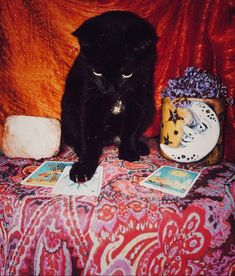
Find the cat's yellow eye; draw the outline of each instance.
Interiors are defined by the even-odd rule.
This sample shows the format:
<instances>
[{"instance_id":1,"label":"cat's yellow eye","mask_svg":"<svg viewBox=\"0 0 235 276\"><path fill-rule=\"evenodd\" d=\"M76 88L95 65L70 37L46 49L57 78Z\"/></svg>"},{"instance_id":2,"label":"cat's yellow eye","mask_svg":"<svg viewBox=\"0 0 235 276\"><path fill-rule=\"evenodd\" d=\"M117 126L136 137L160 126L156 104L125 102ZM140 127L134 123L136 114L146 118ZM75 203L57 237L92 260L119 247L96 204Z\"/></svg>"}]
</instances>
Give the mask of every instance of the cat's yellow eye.
<instances>
[{"instance_id":1,"label":"cat's yellow eye","mask_svg":"<svg viewBox=\"0 0 235 276\"><path fill-rule=\"evenodd\" d=\"M93 69L93 73L95 76L102 77L102 73L95 72Z\"/></svg>"},{"instance_id":2,"label":"cat's yellow eye","mask_svg":"<svg viewBox=\"0 0 235 276\"><path fill-rule=\"evenodd\" d=\"M131 73L129 74L122 74L122 78L125 79L132 77L133 74Z\"/></svg>"}]
</instances>

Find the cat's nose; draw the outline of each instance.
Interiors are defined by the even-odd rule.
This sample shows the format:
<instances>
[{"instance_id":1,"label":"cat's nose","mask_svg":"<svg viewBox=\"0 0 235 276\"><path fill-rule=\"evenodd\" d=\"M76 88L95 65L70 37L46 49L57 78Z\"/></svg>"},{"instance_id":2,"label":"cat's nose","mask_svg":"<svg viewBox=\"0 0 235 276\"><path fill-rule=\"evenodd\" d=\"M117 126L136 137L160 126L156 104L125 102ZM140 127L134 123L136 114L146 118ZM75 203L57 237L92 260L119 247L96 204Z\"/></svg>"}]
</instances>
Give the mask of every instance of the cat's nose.
<instances>
[{"instance_id":1,"label":"cat's nose","mask_svg":"<svg viewBox=\"0 0 235 276\"><path fill-rule=\"evenodd\" d=\"M116 90L114 86L113 85L109 85L108 90L108 94L112 94L112 95L116 94Z\"/></svg>"}]
</instances>

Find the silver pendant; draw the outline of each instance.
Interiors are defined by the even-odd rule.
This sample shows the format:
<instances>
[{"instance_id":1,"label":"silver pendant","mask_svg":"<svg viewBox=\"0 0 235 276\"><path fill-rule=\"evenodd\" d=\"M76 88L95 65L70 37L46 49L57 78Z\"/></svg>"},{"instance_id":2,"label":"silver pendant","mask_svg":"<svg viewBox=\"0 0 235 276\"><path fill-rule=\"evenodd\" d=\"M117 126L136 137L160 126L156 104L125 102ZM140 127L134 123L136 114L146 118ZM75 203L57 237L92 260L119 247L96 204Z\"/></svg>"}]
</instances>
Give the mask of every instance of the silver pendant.
<instances>
[{"instance_id":1,"label":"silver pendant","mask_svg":"<svg viewBox=\"0 0 235 276\"><path fill-rule=\"evenodd\" d=\"M117 100L114 104L111 109L111 112L115 115L117 115L124 111L125 107L122 101L121 100Z\"/></svg>"}]
</instances>

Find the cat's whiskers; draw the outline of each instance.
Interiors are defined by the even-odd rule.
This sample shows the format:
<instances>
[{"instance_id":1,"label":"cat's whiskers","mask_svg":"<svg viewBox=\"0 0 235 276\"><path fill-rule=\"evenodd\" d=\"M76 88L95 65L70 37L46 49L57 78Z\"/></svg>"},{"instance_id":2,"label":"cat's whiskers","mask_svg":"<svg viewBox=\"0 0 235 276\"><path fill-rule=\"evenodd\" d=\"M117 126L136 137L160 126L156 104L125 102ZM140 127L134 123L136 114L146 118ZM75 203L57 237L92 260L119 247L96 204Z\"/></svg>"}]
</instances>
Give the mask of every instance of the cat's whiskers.
<instances>
[{"instance_id":1,"label":"cat's whiskers","mask_svg":"<svg viewBox=\"0 0 235 276\"><path fill-rule=\"evenodd\" d=\"M98 93L96 91L96 87L94 84L93 86L87 87L86 86L86 90L90 93L88 93L88 97L85 98L85 102L89 100L91 99L89 98L93 98L94 95Z\"/></svg>"},{"instance_id":2,"label":"cat's whiskers","mask_svg":"<svg viewBox=\"0 0 235 276\"><path fill-rule=\"evenodd\" d=\"M136 97L134 97L130 94L127 95L131 98L131 99L136 105L140 110L142 110L142 106L140 102L139 104L138 101L134 98Z\"/></svg>"},{"instance_id":3,"label":"cat's whiskers","mask_svg":"<svg viewBox=\"0 0 235 276\"><path fill-rule=\"evenodd\" d=\"M100 94L93 92L95 93L90 94L88 98L85 99L84 104L88 105L86 106L91 106L95 100L101 96Z\"/></svg>"}]
</instances>

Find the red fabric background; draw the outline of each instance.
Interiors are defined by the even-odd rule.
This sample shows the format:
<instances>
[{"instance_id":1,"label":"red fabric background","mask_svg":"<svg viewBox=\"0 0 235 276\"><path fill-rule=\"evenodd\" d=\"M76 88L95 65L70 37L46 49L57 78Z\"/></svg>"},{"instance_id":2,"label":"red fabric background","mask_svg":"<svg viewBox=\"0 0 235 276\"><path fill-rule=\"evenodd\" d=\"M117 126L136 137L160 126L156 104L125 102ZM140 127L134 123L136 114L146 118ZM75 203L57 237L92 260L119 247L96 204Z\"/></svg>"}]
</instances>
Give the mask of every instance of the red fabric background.
<instances>
[{"instance_id":1,"label":"red fabric background","mask_svg":"<svg viewBox=\"0 0 235 276\"><path fill-rule=\"evenodd\" d=\"M108 10L130 10L149 20L155 26L159 39L157 47L158 53L158 60L155 73L156 89L156 99L157 113L153 124L147 133L152 136L159 133L160 111L161 102L160 94L169 79L182 75L186 67L193 66L205 69L212 74L219 75L228 88L229 97L235 97L235 2L231 0L172 0L100 1L73 1L19 0L13 1L8 0L0 2L0 117L1 133L4 120L8 115L17 114L52 117L60 118L60 102L63 91L64 82L67 72L79 50L79 46L75 38L70 35L83 21L90 17ZM235 113L234 106L228 106L225 124L225 158L235 162L235 149L233 145L235 134Z\"/></svg>"}]
</instances>

